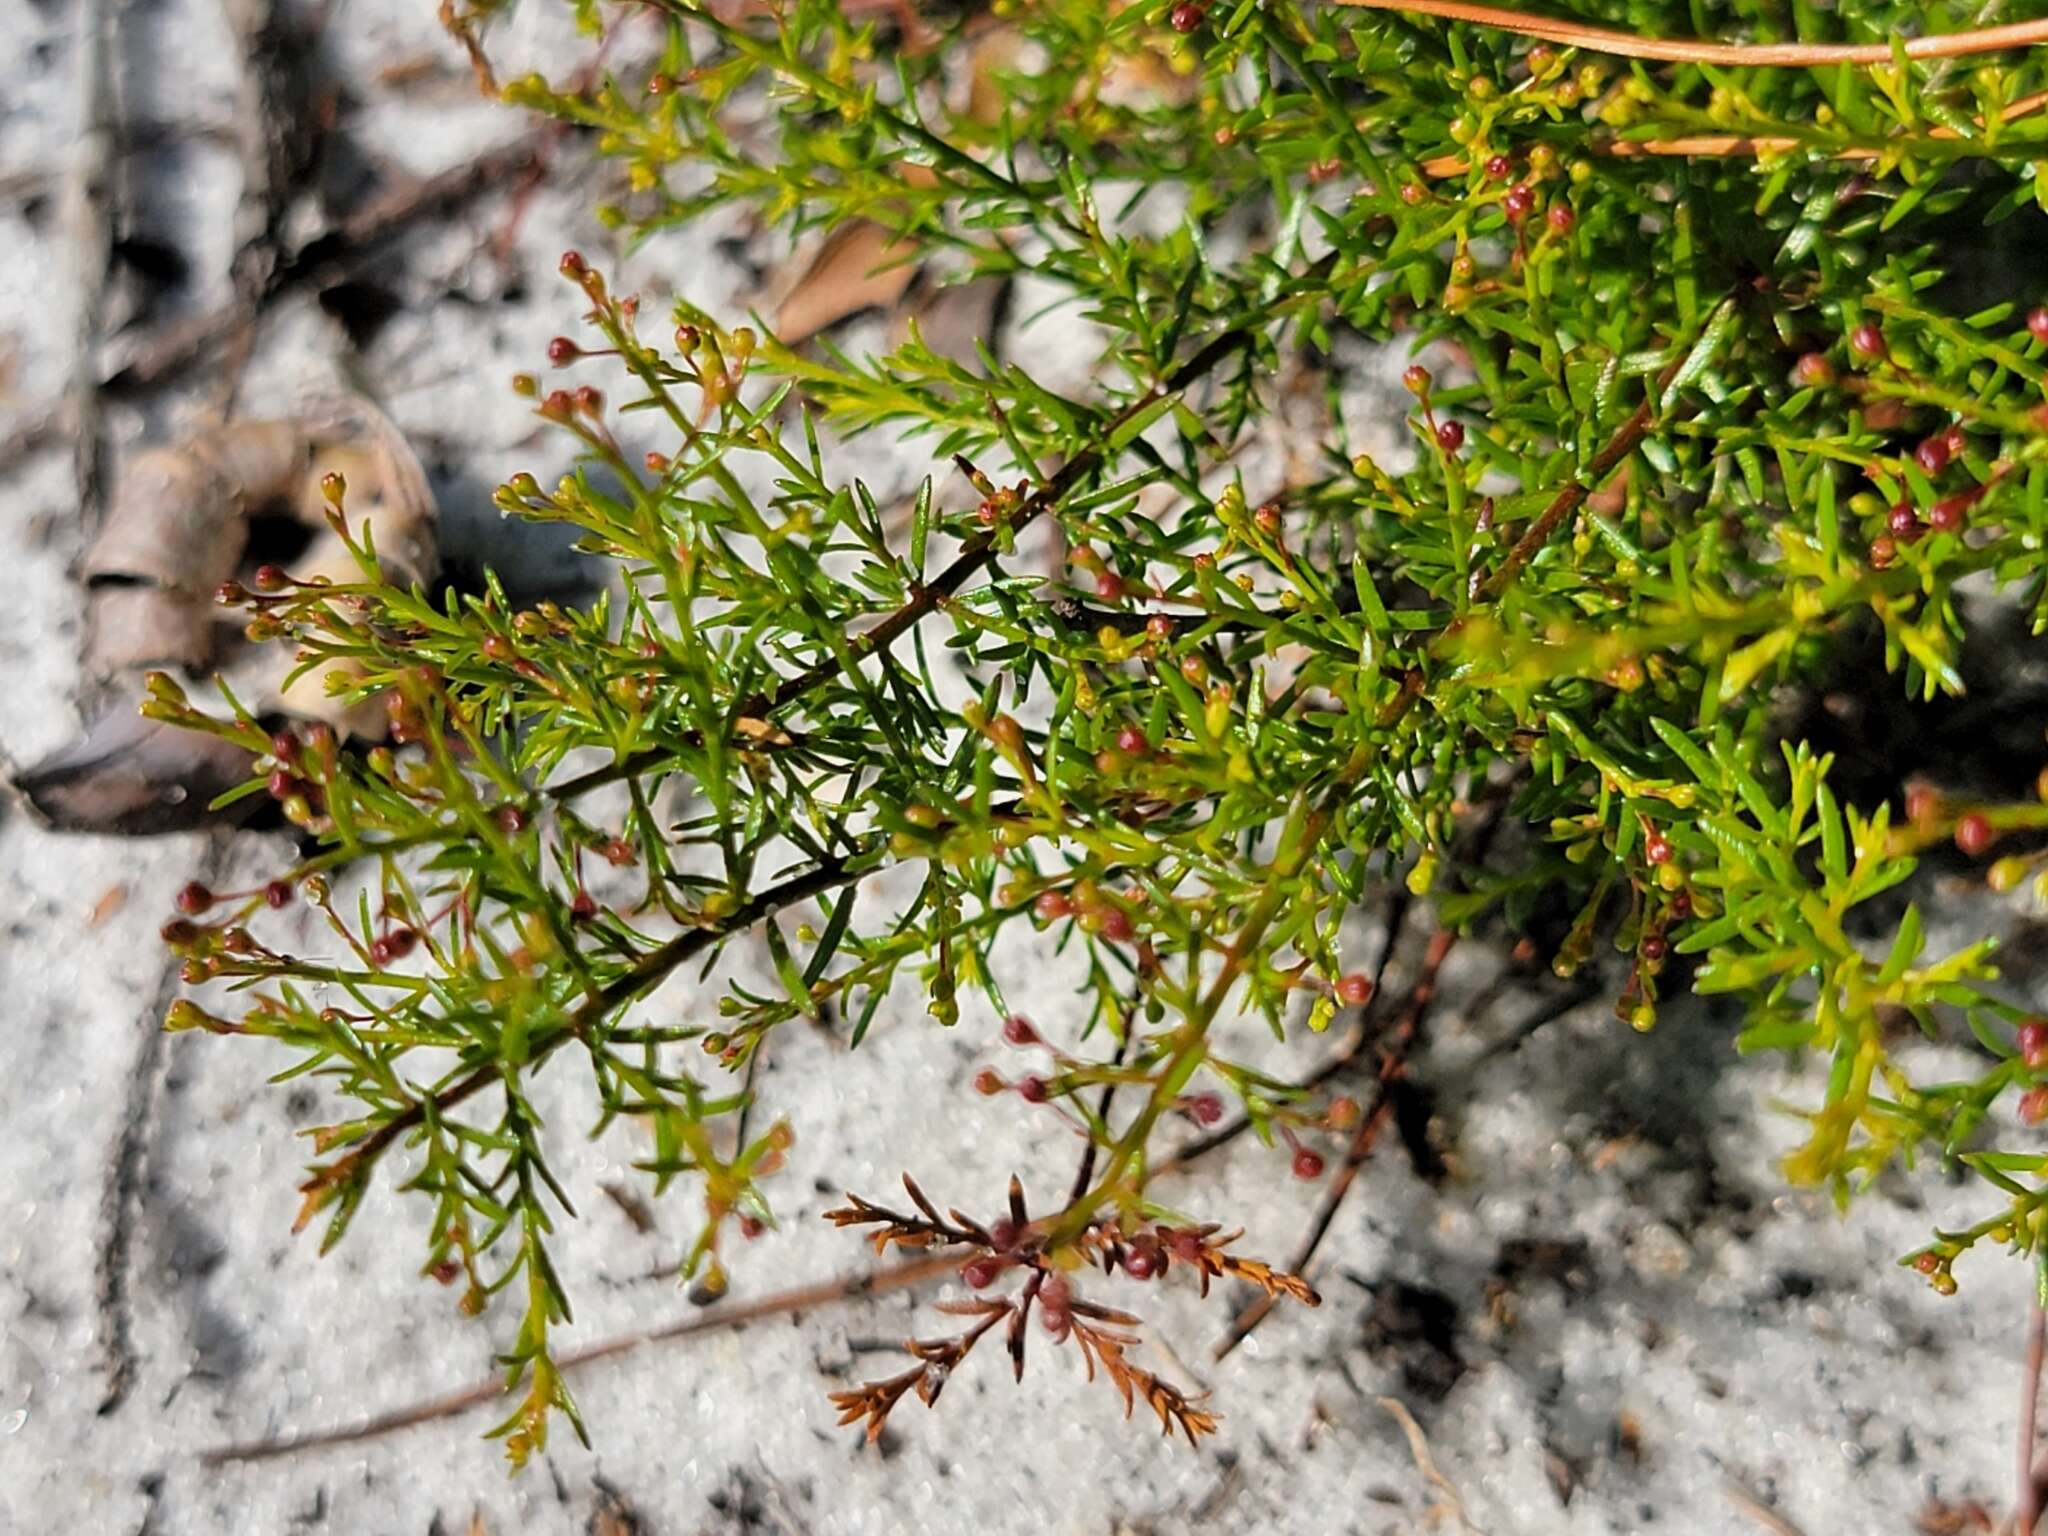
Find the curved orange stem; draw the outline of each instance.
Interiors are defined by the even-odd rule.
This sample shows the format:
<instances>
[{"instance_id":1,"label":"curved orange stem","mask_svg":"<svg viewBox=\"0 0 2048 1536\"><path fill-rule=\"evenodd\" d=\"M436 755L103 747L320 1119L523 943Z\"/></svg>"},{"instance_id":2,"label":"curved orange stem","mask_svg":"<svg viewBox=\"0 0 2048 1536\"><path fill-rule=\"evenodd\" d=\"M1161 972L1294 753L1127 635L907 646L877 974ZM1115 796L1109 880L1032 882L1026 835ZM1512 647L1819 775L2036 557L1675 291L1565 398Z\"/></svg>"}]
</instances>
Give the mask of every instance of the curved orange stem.
<instances>
[{"instance_id":1,"label":"curved orange stem","mask_svg":"<svg viewBox=\"0 0 2048 1536\"><path fill-rule=\"evenodd\" d=\"M1521 34L1559 45L1630 58L1730 66L1815 67L1840 64L1871 65L1891 63L1895 57L1892 44L1717 43L1697 40L1646 38L1629 32L1537 16L1467 0L1331 0L1339 5L1433 16ZM1951 58L2048 43L2048 17L1981 29L1905 39L1900 46L1908 59Z\"/></svg>"}]
</instances>

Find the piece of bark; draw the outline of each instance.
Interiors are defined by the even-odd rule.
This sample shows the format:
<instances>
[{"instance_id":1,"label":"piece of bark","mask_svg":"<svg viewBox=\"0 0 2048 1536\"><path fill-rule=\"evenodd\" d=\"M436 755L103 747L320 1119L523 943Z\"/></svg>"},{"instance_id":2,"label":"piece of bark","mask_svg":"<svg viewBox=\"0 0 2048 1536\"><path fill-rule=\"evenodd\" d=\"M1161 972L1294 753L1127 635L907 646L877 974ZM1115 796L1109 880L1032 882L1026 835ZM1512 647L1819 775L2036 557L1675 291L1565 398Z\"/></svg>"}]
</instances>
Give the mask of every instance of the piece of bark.
<instances>
[{"instance_id":1,"label":"piece of bark","mask_svg":"<svg viewBox=\"0 0 2048 1536\"><path fill-rule=\"evenodd\" d=\"M208 809L215 797L249 779L254 759L243 749L212 735L149 720L139 713L139 698L129 695L103 714L78 740L18 776L14 782L35 813L58 830L144 835L188 830L224 819ZM226 819L241 820L261 802L250 797L226 812Z\"/></svg>"},{"instance_id":2,"label":"piece of bark","mask_svg":"<svg viewBox=\"0 0 2048 1536\"><path fill-rule=\"evenodd\" d=\"M146 450L128 465L119 479L103 526L84 560L83 571L91 596L90 635L86 658L89 673L103 679L127 668L170 665L196 669L212 660L213 592L234 574L247 543L247 518L256 507L289 494L310 459L304 433L288 422L236 423L175 446Z\"/></svg>"},{"instance_id":3,"label":"piece of bark","mask_svg":"<svg viewBox=\"0 0 2048 1536\"><path fill-rule=\"evenodd\" d=\"M349 545L331 523L325 488L329 474L346 481L341 518L356 544L368 534L385 578L402 585L429 582L436 571L435 504L423 471L402 433L373 405L353 396L316 401L285 421L233 423L137 456L121 478L106 522L83 564L91 596L87 669L100 680L128 679L124 698L72 744L18 776L15 783L45 820L62 829L143 833L184 829L210 821L209 802L249 776L250 754L206 734L144 721L138 714L140 673L155 666L201 673L219 662L216 590L242 567L252 517L268 512L306 522L319 532L288 573L302 583L354 584L363 578ZM351 662L328 662L288 681L297 659L281 645L257 656L266 676L258 690L242 690L254 707L327 722L344 733L374 737L384 729L380 711L339 698L355 677ZM238 802L237 820L253 803Z\"/></svg>"}]
</instances>

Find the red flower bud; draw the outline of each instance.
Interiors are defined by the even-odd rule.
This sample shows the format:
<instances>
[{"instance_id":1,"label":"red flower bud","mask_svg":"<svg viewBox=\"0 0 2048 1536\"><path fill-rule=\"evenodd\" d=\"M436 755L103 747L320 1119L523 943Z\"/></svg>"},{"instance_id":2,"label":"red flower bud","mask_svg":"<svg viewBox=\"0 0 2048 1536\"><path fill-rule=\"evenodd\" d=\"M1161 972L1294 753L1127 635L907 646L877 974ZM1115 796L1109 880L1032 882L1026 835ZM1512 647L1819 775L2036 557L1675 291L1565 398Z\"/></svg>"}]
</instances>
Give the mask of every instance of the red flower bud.
<instances>
[{"instance_id":1,"label":"red flower bud","mask_svg":"<svg viewBox=\"0 0 2048 1536\"><path fill-rule=\"evenodd\" d=\"M1063 891L1048 890L1039 894L1033 904L1034 913L1042 921L1050 922L1070 917L1074 909L1072 901Z\"/></svg>"},{"instance_id":2,"label":"red flower bud","mask_svg":"<svg viewBox=\"0 0 2048 1536\"><path fill-rule=\"evenodd\" d=\"M2037 1068L2048 1063L2048 1020L2034 1018L2023 1023L2016 1032L2016 1046L2021 1057L2030 1068Z\"/></svg>"},{"instance_id":3,"label":"red flower bud","mask_svg":"<svg viewBox=\"0 0 2048 1536\"><path fill-rule=\"evenodd\" d=\"M1976 812L1964 816L1956 823L1953 840L1961 851L1972 858L1980 857L1998 842L1999 834L1986 817Z\"/></svg>"},{"instance_id":4,"label":"red flower bud","mask_svg":"<svg viewBox=\"0 0 2048 1536\"><path fill-rule=\"evenodd\" d=\"M984 1289L995 1283L999 1277L1003 1266L1000 1260L990 1255L981 1255L967 1262L960 1271L962 1281L972 1289Z\"/></svg>"}]
</instances>

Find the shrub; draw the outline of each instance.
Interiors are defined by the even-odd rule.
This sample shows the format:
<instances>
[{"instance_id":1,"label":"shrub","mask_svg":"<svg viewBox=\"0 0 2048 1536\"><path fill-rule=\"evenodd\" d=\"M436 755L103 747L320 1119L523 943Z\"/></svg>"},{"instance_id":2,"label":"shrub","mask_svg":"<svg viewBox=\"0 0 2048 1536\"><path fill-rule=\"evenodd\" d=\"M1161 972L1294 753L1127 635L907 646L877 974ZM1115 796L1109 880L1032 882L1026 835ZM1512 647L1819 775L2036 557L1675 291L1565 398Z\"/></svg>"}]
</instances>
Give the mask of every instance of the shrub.
<instances>
[{"instance_id":1,"label":"shrub","mask_svg":"<svg viewBox=\"0 0 2048 1536\"><path fill-rule=\"evenodd\" d=\"M1368 891L1402 884L1450 930L1540 934L1559 974L1599 963L1622 1021L1646 1031L1673 986L1742 999L1741 1049L1821 1052L1831 1069L1786 1177L1849 1197L1895 1163L1934 1153L1978 1175L1985 1217L1906 1256L1939 1290L1980 1240L2034 1253L2048 1196L2041 1152L1979 1146L2002 1097L2029 1123L2048 1115L2048 1028L1999 998L1986 941L1930 956L1916 907L1880 900L1948 840L2002 891L2034 879L2048 808L1860 778L1862 798L1779 702L1841 675L1922 706L1959 689L1965 581L1997 587L2042 627L2048 308L1944 279L1948 257L2006 221L2038 225L2048 141L2038 23L1982 32L1965 5L1719 6L1700 46L1691 9L1648 2L1598 7L1637 30L1286 0L1049 0L981 6L581 4L587 29L655 26L660 57L639 76L509 81L505 98L595 134L624 181L602 218L639 237L742 205L776 230L825 233L948 283L1027 279L1085 315L1096 350L1087 393L1057 392L1023 355L953 357L918 334L877 357L785 341L687 303L658 318L573 251L560 267L585 323L550 359L607 387L514 381L585 456L557 486L515 474L498 494L508 515L574 525L616 579L587 607L393 588L360 542L364 581L243 593L253 624L388 705L389 746L208 718L160 677L150 707L262 753L259 780L323 846L263 893L191 892L170 932L194 980L236 983L232 1014L178 1002L169 1024L279 1040L351 1106L317 1135L302 1217L338 1240L390 1153L414 1158L431 1271L461 1281L464 1311L519 1297L510 1452L521 1459L570 1400L550 1356L569 1307L547 1252L561 1195L525 1084L552 1057L576 1062L601 1113L645 1121L653 1183L700 1182L710 1213L689 1265L715 1292L723 1231L765 1223L789 1126L739 1133L753 1063L783 1025L832 1009L857 1043L886 998L917 989L938 1026L991 1016L1046 1066L981 1092L1065 1109L1093 1146L1077 1196L1035 1216L1015 1190L988 1220L854 1197L832 1219L959 1260L967 1332L918 1345L909 1371L838 1399L872 1430L1001 1325L1021 1366L1029 1312L1192 1440L1214 1415L1124 1358L1136 1318L1082 1297L1090 1264L1144 1283L1185 1270L1312 1302L1306 1282L1248 1259L1148 1191L1174 1124L1240 1115L1320 1177L1319 1132L1368 1138L1387 1109L1295 1088L1212 1047L1216 1020L1250 1013L1291 1043L1372 1006L1372 978L1339 931ZM1047 930L1086 967L1085 1008L1054 1051L1007 1005L997 936L1021 924ZM1368 344L1412 347L1404 452L1363 453L1345 416ZM662 984L743 933L764 940L780 985L673 1010ZM917 439L932 469L902 514L835 466L853 436ZM298 892L329 917L335 959L279 954L258 938L263 912ZM1919 1083L1894 1058L1899 1023L1976 1043L1974 1076ZM660 418L671 445L630 459L611 426L627 410ZM379 900L334 906L327 872L372 859ZM631 900L598 901L586 869L634 871ZM449 18L484 60L486 14Z\"/></svg>"}]
</instances>

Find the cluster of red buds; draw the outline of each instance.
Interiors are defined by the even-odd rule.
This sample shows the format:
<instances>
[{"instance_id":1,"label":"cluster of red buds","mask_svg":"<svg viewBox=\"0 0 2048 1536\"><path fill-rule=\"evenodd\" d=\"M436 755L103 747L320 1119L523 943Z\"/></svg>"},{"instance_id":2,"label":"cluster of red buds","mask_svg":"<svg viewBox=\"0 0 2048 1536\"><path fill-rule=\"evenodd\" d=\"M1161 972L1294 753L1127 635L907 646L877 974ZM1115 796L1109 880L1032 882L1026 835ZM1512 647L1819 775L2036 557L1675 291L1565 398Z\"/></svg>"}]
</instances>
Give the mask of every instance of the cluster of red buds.
<instances>
[{"instance_id":1,"label":"cluster of red buds","mask_svg":"<svg viewBox=\"0 0 2048 1536\"><path fill-rule=\"evenodd\" d=\"M1056 888L1043 891L1033 901L1033 913L1040 921L1048 924L1073 918L1082 931L1111 942L1128 942L1135 936L1135 928L1126 905L1134 900L1130 897L1113 898L1093 881L1084 878L1063 889Z\"/></svg>"}]
</instances>

